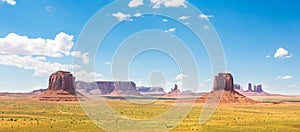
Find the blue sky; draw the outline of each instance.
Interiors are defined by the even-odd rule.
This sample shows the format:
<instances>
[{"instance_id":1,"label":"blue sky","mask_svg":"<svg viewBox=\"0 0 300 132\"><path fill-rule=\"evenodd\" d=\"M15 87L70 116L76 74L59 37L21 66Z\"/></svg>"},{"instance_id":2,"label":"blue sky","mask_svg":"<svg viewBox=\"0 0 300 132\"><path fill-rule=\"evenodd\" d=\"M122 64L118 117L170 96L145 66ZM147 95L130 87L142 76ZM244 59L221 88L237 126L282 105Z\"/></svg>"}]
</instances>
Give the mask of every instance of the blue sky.
<instances>
[{"instance_id":1,"label":"blue sky","mask_svg":"<svg viewBox=\"0 0 300 132\"><path fill-rule=\"evenodd\" d=\"M78 68L76 74L83 80L88 80L95 75L98 80L110 80L113 56L119 46L126 43L135 45L144 44L152 41L162 45L171 43L175 45L180 43L179 39L185 43L195 58L199 71L199 87L191 90L196 91L209 91L212 86L213 75L208 54L201 42L194 36L187 26L194 19L193 15L199 16L199 20L211 22L212 26L203 27L217 32L223 46L226 60L226 72L232 73L236 82L245 87L247 83L262 84L265 91L272 93L277 93L295 95L300 95L299 70L300 65L299 58L300 10L298 6L300 2L293 0L242 0L188 0L170 0L172 2L152 3L148 0L144 0L142 5L140 0L131 2L127 0L119 8L115 8L106 15L120 23L111 30L98 50L95 60L95 71L88 71ZM85 25L96 12L114 0L88 0L84 1L66 0L46 0L40 1L28 0L24 1L18 0L0 0L0 81L0 92L24 92L47 87L48 75L57 70L72 70L72 58L78 59L84 63L94 62L88 51L80 51L75 48L80 34ZM157 51L147 51L135 57L129 68L129 78L139 85L150 85L149 78L154 71L161 71L164 75L167 82L166 92L174 83L178 83L191 76L185 73L181 73L172 57ZM182 20L186 23L181 23L168 17L143 14L143 6L151 8L159 13L160 9L171 10L188 8L186 2L190 3L203 12L198 14L185 14ZM161 31L162 35L152 35L153 41L150 34L153 29ZM132 33L149 30L150 32ZM181 14L175 10L174 14ZM129 13L131 17L125 16ZM132 8L128 6L137 6ZM178 55L181 52L179 48Z\"/></svg>"}]
</instances>

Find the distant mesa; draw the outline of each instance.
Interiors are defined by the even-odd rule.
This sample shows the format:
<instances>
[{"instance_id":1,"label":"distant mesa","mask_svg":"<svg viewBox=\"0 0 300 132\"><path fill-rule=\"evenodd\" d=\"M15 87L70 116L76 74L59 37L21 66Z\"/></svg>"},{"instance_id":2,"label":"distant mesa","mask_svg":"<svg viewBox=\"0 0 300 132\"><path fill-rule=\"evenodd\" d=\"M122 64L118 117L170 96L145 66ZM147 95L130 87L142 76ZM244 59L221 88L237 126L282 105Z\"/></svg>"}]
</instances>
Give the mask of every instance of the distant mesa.
<instances>
[{"instance_id":1,"label":"distant mesa","mask_svg":"<svg viewBox=\"0 0 300 132\"><path fill-rule=\"evenodd\" d=\"M138 92L139 92L144 95L156 96L160 96L166 94L163 88L159 87L150 87L140 86L136 88Z\"/></svg>"},{"instance_id":2,"label":"distant mesa","mask_svg":"<svg viewBox=\"0 0 300 132\"><path fill-rule=\"evenodd\" d=\"M86 94L97 94L111 96L123 95L126 96L141 96L141 93L138 92L136 88L136 84L134 82L128 81L104 81L90 82L76 81L75 84L76 89L77 89L85 93Z\"/></svg>"},{"instance_id":3,"label":"distant mesa","mask_svg":"<svg viewBox=\"0 0 300 132\"><path fill-rule=\"evenodd\" d=\"M180 91L176 83L170 92L166 93L163 88L159 87L136 87L135 83L131 81L103 81L91 82L75 81L75 77L69 72L65 71L59 71L52 74L49 78L48 90L41 89L35 92L37 93L41 93L36 96L43 101L78 101L78 95L80 100L82 96L87 94L91 95L114 96L122 97L125 96L150 96L175 97L182 96L180 97L200 96L200 94L194 93L191 91ZM240 93L236 92L235 89L241 89L240 85L234 84L233 76L229 73L219 73L216 77L215 75L213 91L202 96L196 101L205 102L207 99L217 97L217 95L222 95L221 99L221 103L256 103L256 101L248 98ZM261 85L255 86L253 91L263 91ZM223 94L219 94L220 91Z\"/></svg>"},{"instance_id":4,"label":"distant mesa","mask_svg":"<svg viewBox=\"0 0 300 132\"><path fill-rule=\"evenodd\" d=\"M75 78L70 72L63 71L60 71L53 73L49 78L48 90L43 91L39 94L36 96L40 99L38 100L47 101L77 101L77 96L76 96L74 84Z\"/></svg>"}]
</instances>

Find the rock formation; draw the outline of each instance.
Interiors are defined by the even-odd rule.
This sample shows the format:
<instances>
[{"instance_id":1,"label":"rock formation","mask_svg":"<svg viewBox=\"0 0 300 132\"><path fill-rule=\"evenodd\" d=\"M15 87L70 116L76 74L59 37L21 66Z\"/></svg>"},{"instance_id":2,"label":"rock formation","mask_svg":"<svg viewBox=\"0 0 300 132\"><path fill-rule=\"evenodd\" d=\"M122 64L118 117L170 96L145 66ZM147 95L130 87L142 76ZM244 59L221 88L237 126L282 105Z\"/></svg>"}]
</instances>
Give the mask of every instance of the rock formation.
<instances>
[{"instance_id":1,"label":"rock formation","mask_svg":"<svg viewBox=\"0 0 300 132\"><path fill-rule=\"evenodd\" d=\"M134 82L118 81L105 81L91 82L87 82L77 81L79 82L75 82L75 85L76 89L82 89L85 93L92 94L94 93L104 95L109 95L113 93L118 93L121 95L129 95L138 96L142 95L136 90L136 85ZM92 92L94 91L99 91L97 92Z\"/></svg>"},{"instance_id":2,"label":"rock formation","mask_svg":"<svg viewBox=\"0 0 300 132\"><path fill-rule=\"evenodd\" d=\"M177 96L181 95L181 93L179 89L177 84L176 84L173 86L175 87L170 89L172 90L163 96L169 96L167 97L172 96Z\"/></svg>"},{"instance_id":3,"label":"rock formation","mask_svg":"<svg viewBox=\"0 0 300 132\"><path fill-rule=\"evenodd\" d=\"M252 84L250 83L248 83L248 91L253 91L252 88Z\"/></svg>"},{"instance_id":4,"label":"rock formation","mask_svg":"<svg viewBox=\"0 0 300 132\"><path fill-rule=\"evenodd\" d=\"M55 73L54 73L50 76L49 81L48 90L63 90L73 94L75 94L75 89L74 85L75 77L73 77L73 75L69 72L63 71L59 71Z\"/></svg>"},{"instance_id":5,"label":"rock formation","mask_svg":"<svg viewBox=\"0 0 300 132\"><path fill-rule=\"evenodd\" d=\"M238 90L237 88L236 91L244 95L249 96L270 96L273 95L266 92L264 92L262 85L254 85L253 90L251 86L253 85L250 83L248 83L248 90L244 91L243 89Z\"/></svg>"},{"instance_id":6,"label":"rock formation","mask_svg":"<svg viewBox=\"0 0 300 132\"><path fill-rule=\"evenodd\" d=\"M234 87L233 78L231 74L229 73L219 73L218 76L215 76L214 83L214 87L213 87L215 91L218 90L234 91Z\"/></svg>"},{"instance_id":7,"label":"rock formation","mask_svg":"<svg viewBox=\"0 0 300 132\"><path fill-rule=\"evenodd\" d=\"M141 93L141 94L148 95L156 96L160 96L164 94L165 94L165 92L163 88L159 87L148 87L140 86L142 87L137 87L137 91Z\"/></svg>"},{"instance_id":8,"label":"rock formation","mask_svg":"<svg viewBox=\"0 0 300 132\"><path fill-rule=\"evenodd\" d=\"M253 91L258 92L263 92L262 85L257 85L255 90Z\"/></svg>"},{"instance_id":9,"label":"rock formation","mask_svg":"<svg viewBox=\"0 0 300 132\"><path fill-rule=\"evenodd\" d=\"M207 99L217 100L220 99L220 103L226 103L245 104L253 104L258 102L256 101L255 101L239 93L234 90L234 83L232 75L229 73L219 73L216 77L215 75L214 84L214 90L211 92L197 99L197 103L198 102L204 103Z\"/></svg>"},{"instance_id":10,"label":"rock formation","mask_svg":"<svg viewBox=\"0 0 300 132\"><path fill-rule=\"evenodd\" d=\"M234 84L234 88L235 90L239 90L242 89L241 85L239 84Z\"/></svg>"},{"instance_id":11,"label":"rock formation","mask_svg":"<svg viewBox=\"0 0 300 132\"><path fill-rule=\"evenodd\" d=\"M49 77L49 82L48 89L37 96L40 100L45 101L77 101L77 97L75 92L74 83L75 77L69 72L63 71L59 71L54 73Z\"/></svg>"}]
</instances>

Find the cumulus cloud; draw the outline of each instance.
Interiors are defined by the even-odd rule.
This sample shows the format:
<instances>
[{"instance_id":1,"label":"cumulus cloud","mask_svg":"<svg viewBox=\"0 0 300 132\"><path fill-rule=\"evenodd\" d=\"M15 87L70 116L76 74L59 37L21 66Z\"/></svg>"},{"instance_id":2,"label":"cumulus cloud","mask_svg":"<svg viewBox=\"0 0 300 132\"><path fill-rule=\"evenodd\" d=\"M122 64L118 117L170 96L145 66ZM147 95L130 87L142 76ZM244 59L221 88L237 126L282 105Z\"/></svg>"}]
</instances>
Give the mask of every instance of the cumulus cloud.
<instances>
[{"instance_id":1,"label":"cumulus cloud","mask_svg":"<svg viewBox=\"0 0 300 132\"><path fill-rule=\"evenodd\" d=\"M186 20L190 18L190 16L182 16L178 18L181 20Z\"/></svg>"},{"instance_id":2,"label":"cumulus cloud","mask_svg":"<svg viewBox=\"0 0 300 132\"><path fill-rule=\"evenodd\" d=\"M107 65L112 65L112 63L107 61L103 63Z\"/></svg>"},{"instance_id":3,"label":"cumulus cloud","mask_svg":"<svg viewBox=\"0 0 300 132\"><path fill-rule=\"evenodd\" d=\"M6 36L7 37L1 38L0 39L0 53L2 54L15 55L38 55L52 57L61 57L65 55L69 56L70 55L76 57L82 58L84 62L88 59L87 53L83 54L80 53L82 52L77 51L71 52L71 49L74 45L74 41L73 43L74 36L66 34L67 33L61 32L60 33L56 35L54 39L34 38L30 38L26 36L22 36L15 33L11 33Z\"/></svg>"},{"instance_id":4,"label":"cumulus cloud","mask_svg":"<svg viewBox=\"0 0 300 132\"><path fill-rule=\"evenodd\" d=\"M135 13L134 16L137 17L141 17L142 15L142 13Z\"/></svg>"},{"instance_id":5,"label":"cumulus cloud","mask_svg":"<svg viewBox=\"0 0 300 132\"><path fill-rule=\"evenodd\" d=\"M89 55L88 57L89 52L88 54L87 52L82 54L80 55L82 56L78 57L82 59L82 63L84 64L88 64L90 60Z\"/></svg>"},{"instance_id":6,"label":"cumulus cloud","mask_svg":"<svg viewBox=\"0 0 300 132\"><path fill-rule=\"evenodd\" d=\"M13 66L24 69L29 70L34 70L34 76L49 76L50 74L59 70L69 70L72 68L81 68L78 66L73 67L73 66L68 64L52 63L46 60L46 58L44 57L39 56L39 57L26 56L10 55L0 55L0 64L9 66Z\"/></svg>"},{"instance_id":7,"label":"cumulus cloud","mask_svg":"<svg viewBox=\"0 0 300 132\"><path fill-rule=\"evenodd\" d=\"M74 72L74 76L76 77L76 80L80 81L84 81L88 82L97 81L103 80L103 75L99 73L93 72L88 72L84 70L80 69L82 70L79 70Z\"/></svg>"},{"instance_id":8,"label":"cumulus cloud","mask_svg":"<svg viewBox=\"0 0 300 132\"><path fill-rule=\"evenodd\" d=\"M199 18L205 20L210 20L208 19L214 17L211 15L207 15L202 13L202 14L199 15Z\"/></svg>"},{"instance_id":9,"label":"cumulus cloud","mask_svg":"<svg viewBox=\"0 0 300 132\"><path fill-rule=\"evenodd\" d=\"M1 0L1 3L6 3L13 6L16 5L16 1L14 0Z\"/></svg>"},{"instance_id":10,"label":"cumulus cloud","mask_svg":"<svg viewBox=\"0 0 300 132\"><path fill-rule=\"evenodd\" d=\"M124 20L128 21L132 21L132 19L130 19L131 15L129 14L125 14L121 12L117 12L119 13L114 13L111 15L115 17L120 21L124 21Z\"/></svg>"},{"instance_id":11,"label":"cumulus cloud","mask_svg":"<svg viewBox=\"0 0 300 132\"><path fill-rule=\"evenodd\" d=\"M275 58L283 59L292 58L292 55L290 54L289 53L287 50L281 47L277 49L274 55L274 59Z\"/></svg>"},{"instance_id":12,"label":"cumulus cloud","mask_svg":"<svg viewBox=\"0 0 300 132\"><path fill-rule=\"evenodd\" d=\"M206 79L205 82L211 82L211 79Z\"/></svg>"},{"instance_id":13,"label":"cumulus cloud","mask_svg":"<svg viewBox=\"0 0 300 132\"><path fill-rule=\"evenodd\" d=\"M278 76L277 79L286 80L294 78L290 75L285 75L287 76Z\"/></svg>"},{"instance_id":14,"label":"cumulus cloud","mask_svg":"<svg viewBox=\"0 0 300 132\"><path fill-rule=\"evenodd\" d=\"M177 75L175 79L176 81L180 81L184 80L189 76L185 74L180 74L178 75Z\"/></svg>"},{"instance_id":15,"label":"cumulus cloud","mask_svg":"<svg viewBox=\"0 0 300 132\"><path fill-rule=\"evenodd\" d=\"M165 30L165 32L169 32L172 33L176 31L176 28L171 28L167 30Z\"/></svg>"},{"instance_id":16,"label":"cumulus cloud","mask_svg":"<svg viewBox=\"0 0 300 132\"><path fill-rule=\"evenodd\" d=\"M144 4L143 0L131 0L128 5L128 7L132 8L144 5Z\"/></svg>"},{"instance_id":17,"label":"cumulus cloud","mask_svg":"<svg viewBox=\"0 0 300 132\"><path fill-rule=\"evenodd\" d=\"M181 6L186 8L188 6L186 5L187 1L185 0L150 0L151 4L152 4L152 8L157 9L161 7L162 5L166 7L181 7Z\"/></svg>"}]
</instances>

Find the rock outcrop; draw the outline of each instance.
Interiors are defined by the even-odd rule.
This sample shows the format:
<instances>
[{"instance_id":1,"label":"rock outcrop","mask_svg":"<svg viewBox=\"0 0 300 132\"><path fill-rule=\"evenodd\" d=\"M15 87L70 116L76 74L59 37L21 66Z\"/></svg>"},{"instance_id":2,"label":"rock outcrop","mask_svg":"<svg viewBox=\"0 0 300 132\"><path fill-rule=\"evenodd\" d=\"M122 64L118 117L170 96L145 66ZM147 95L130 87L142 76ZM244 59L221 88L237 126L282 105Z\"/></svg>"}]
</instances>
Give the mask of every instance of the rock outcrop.
<instances>
[{"instance_id":1,"label":"rock outcrop","mask_svg":"<svg viewBox=\"0 0 300 132\"><path fill-rule=\"evenodd\" d=\"M59 71L54 73L49 77L49 82L48 89L45 91L44 91L37 96L40 100L45 101L77 101L77 97L75 91L74 83L75 77L69 72L63 71Z\"/></svg>"},{"instance_id":2,"label":"rock outcrop","mask_svg":"<svg viewBox=\"0 0 300 132\"><path fill-rule=\"evenodd\" d=\"M168 97L173 96L180 96L181 94L180 90L179 89L177 84L176 84L173 86L175 87L170 89L172 90L163 96L166 96Z\"/></svg>"},{"instance_id":3,"label":"rock outcrop","mask_svg":"<svg viewBox=\"0 0 300 132\"><path fill-rule=\"evenodd\" d=\"M220 103L239 104L253 104L258 103L258 102L251 99L235 91L234 86L233 76L229 73L219 73L216 77L215 75L214 84L214 90L211 92L199 98L198 98L197 102L201 102L203 103L208 99L214 100L216 101L220 101ZM219 99L221 100L218 100Z\"/></svg>"},{"instance_id":4,"label":"rock outcrop","mask_svg":"<svg viewBox=\"0 0 300 132\"><path fill-rule=\"evenodd\" d=\"M70 93L75 94L75 89L74 85L75 77L73 77L73 75L69 72L63 71L59 71L55 73L54 73L50 76L49 81L48 90L61 90L66 91Z\"/></svg>"},{"instance_id":5,"label":"rock outcrop","mask_svg":"<svg viewBox=\"0 0 300 132\"><path fill-rule=\"evenodd\" d=\"M216 90L214 91L219 90L234 91L234 87L233 78L231 74L229 73L219 73L217 77L216 75L214 81L214 85L213 89Z\"/></svg>"}]
</instances>

